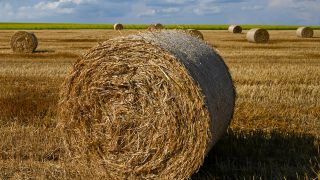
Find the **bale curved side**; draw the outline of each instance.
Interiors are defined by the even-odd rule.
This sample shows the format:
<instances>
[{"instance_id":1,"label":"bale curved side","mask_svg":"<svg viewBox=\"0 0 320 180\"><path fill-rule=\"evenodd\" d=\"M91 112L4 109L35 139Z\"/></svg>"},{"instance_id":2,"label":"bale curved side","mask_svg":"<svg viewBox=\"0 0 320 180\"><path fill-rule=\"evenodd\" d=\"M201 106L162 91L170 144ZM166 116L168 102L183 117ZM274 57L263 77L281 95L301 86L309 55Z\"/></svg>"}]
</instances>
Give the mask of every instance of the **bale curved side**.
<instances>
[{"instance_id":1,"label":"bale curved side","mask_svg":"<svg viewBox=\"0 0 320 180\"><path fill-rule=\"evenodd\" d=\"M242 27L238 25L230 25L228 29L229 32L234 33L242 33Z\"/></svg>"},{"instance_id":2,"label":"bale curved side","mask_svg":"<svg viewBox=\"0 0 320 180\"><path fill-rule=\"evenodd\" d=\"M314 34L314 32L312 28L308 27L299 27L296 32L296 33L298 37L307 38L312 38Z\"/></svg>"},{"instance_id":3,"label":"bale curved side","mask_svg":"<svg viewBox=\"0 0 320 180\"><path fill-rule=\"evenodd\" d=\"M198 38L202 40L204 40L204 36L203 35L199 30L193 29L188 29L186 32L190 34L190 35Z\"/></svg>"},{"instance_id":4,"label":"bale curved side","mask_svg":"<svg viewBox=\"0 0 320 180\"><path fill-rule=\"evenodd\" d=\"M257 29L252 29L248 31L246 37L249 42L260 43L265 43L269 42L269 36L270 38L268 31L264 29L256 28Z\"/></svg>"},{"instance_id":5,"label":"bale curved side","mask_svg":"<svg viewBox=\"0 0 320 180\"><path fill-rule=\"evenodd\" d=\"M11 41L10 43L12 51L18 53L31 53L35 51L38 45L38 41L37 38L34 33L30 33L25 31L17 31L19 32L15 32L13 36L11 37Z\"/></svg>"},{"instance_id":6,"label":"bale curved side","mask_svg":"<svg viewBox=\"0 0 320 180\"><path fill-rule=\"evenodd\" d=\"M93 48L76 62L69 76L66 80L61 90L60 109L60 126L65 134L66 145L73 160L79 161L83 158L95 173L103 173L110 179L187 179L200 167L206 154L225 132L233 115L235 100L235 94L230 74L221 57L206 44L195 37L176 31L160 31L155 33L147 33L118 38L109 40Z\"/></svg>"},{"instance_id":7,"label":"bale curved side","mask_svg":"<svg viewBox=\"0 0 320 180\"><path fill-rule=\"evenodd\" d=\"M114 30L123 30L124 28L125 27L121 24L119 23L115 23L117 24L114 24L113 28L114 26Z\"/></svg>"}]
</instances>

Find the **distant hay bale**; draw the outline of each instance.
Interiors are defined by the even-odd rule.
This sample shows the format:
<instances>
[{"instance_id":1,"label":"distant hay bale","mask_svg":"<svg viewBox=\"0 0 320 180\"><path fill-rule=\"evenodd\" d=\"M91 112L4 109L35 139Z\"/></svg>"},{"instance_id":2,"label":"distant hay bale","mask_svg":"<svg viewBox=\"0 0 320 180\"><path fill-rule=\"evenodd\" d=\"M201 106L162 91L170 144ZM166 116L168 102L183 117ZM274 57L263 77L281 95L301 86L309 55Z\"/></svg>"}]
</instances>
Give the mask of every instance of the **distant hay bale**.
<instances>
[{"instance_id":1,"label":"distant hay bale","mask_svg":"<svg viewBox=\"0 0 320 180\"><path fill-rule=\"evenodd\" d=\"M205 156L227 129L233 114L235 102L235 94L231 77L227 67L220 56L208 45L198 39L180 31L157 31L108 40L94 47L75 63L61 90L59 106L59 125L65 134L65 140L69 157L76 161L83 162L95 173L101 173L109 179L187 179L202 166Z\"/></svg>"},{"instance_id":2,"label":"distant hay bale","mask_svg":"<svg viewBox=\"0 0 320 180\"><path fill-rule=\"evenodd\" d=\"M165 28L164 27L162 24L158 23L156 24L151 24L148 28L149 31L157 30L161 30Z\"/></svg>"},{"instance_id":3,"label":"distant hay bale","mask_svg":"<svg viewBox=\"0 0 320 180\"><path fill-rule=\"evenodd\" d=\"M187 31L190 35L198 38L204 40L204 36L203 35L199 30L193 29L188 29Z\"/></svg>"},{"instance_id":4,"label":"distant hay bale","mask_svg":"<svg viewBox=\"0 0 320 180\"><path fill-rule=\"evenodd\" d=\"M156 24L155 25L156 29L164 29L164 26L162 24L158 23Z\"/></svg>"},{"instance_id":5,"label":"distant hay bale","mask_svg":"<svg viewBox=\"0 0 320 180\"><path fill-rule=\"evenodd\" d=\"M268 31L264 29L256 28L257 29L252 29L249 31L247 33L246 37L249 42L260 43L267 43L269 40L269 35Z\"/></svg>"},{"instance_id":6,"label":"distant hay bale","mask_svg":"<svg viewBox=\"0 0 320 180\"><path fill-rule=\"evenodd\" d=\"M11 50L12 48L13 52L20 53L33 53L36 49L38 45L38 41L37 38L34 33L32 33L24 31L18 31L14 33L14 34L11 38Z\"/></svg>"},{"instance_id":7,"label":"distant hay bale","mask_svg":"<svg viewBox=\"0 0 320 180\"><path fill-rule=\"evenodd\" d=\"M125 27L121 24L118 23L114 24L113 28L114 26L114 30L123 30L124 28Z\"/></svg>"},{"instance_id":8,"label":"distant hay bale","mask_svg":"<svg viewBox=\"0 0 320 180\"><path fill-rule=\"evenodd\" d=\"M296 32L298 37L307 38L312 38L314 34L314 32L312 28L308 27L299 27Z\"/></svg>"},{"instance_id":9,"label":"distant hay bale","mask_svg":"<svg viewBox=\"0 0 320 180\"><path fill-rule=\"evenodd\" d=\"M229 32L234 33L242 33L242 27L238 25L230 25L228 29Z\"/></svg>"},{"instance_id":10,"label":"distant hay bale","mask_svg":"<svg viewBox=\"0 0 320 180\"><path fill-rule=\"evenodd\" d=\"M152 25L149 25L147 29L150 31L156 30L156 28L154 24L150 24Z\"/></svg>"}]
</instances>

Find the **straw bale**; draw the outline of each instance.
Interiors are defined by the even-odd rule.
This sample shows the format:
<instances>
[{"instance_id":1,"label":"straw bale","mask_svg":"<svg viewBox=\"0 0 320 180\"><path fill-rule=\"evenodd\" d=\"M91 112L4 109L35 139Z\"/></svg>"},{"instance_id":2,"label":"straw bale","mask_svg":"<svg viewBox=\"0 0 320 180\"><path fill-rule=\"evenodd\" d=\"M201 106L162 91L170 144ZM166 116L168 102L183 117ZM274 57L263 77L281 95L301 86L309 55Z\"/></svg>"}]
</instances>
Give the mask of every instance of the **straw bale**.
<instances>
[{"instance_id":1,"label":"straw bale","mask_svg":"<svg viewBox=\"0 0 320 180\"><path fill-rule=\"evenodd\" d=\"M193 29L188 29L187 31L190 35L198 38L202 40L204 40L204 36L203 35L199 30Z\"/></svg>"},{"instance_id":2,"label":"straw bale","mask_svg":"<svg viewBox=\"0 0 320 180\"><path fill-rule=\"evenodd\" d=\"M158 23L157 24L153 24L149 25L148 29L149 31L160 30L164 29L164 26L162 24Z\"/></svg>"},{"instance_id":3,"label":"straw bale","mask_svg":"<svg viewBox=\"0 0 320 180\"><path fill-rule=\"evenodd\" d=\"M114 25L114 30L123 30L124 28L125 27L121 24L117 23L115 24Z\"/></svg>"},{"instance_id":4,"label":"straw bale","mask_svg":"<svg viewBox=\"0 0 320 180\"><path fill-rule=\"evenodd\" d=\"M314 34L314 32L312 28L308 27L301 27L297 29L296 33L298 37L307 38L312 38Z\"/></svg>"},{"instance_id":5,"label":"straw bale","mask_svg":"<svg viewBox=\"0 0 320 180\"><path fill-rule=\"evenodd\" d=\"M225 132L231 120L234 111L235 99L235 92L230 74L223 60L215 51L202 41L198 39L180 31L157 31L113 39L104 42L91 49L75 63L61 90L59 106L59 126L65 134L65 141L68 157L73 161L85 162L92 173L104 174L109 179L187 179L200 168L206 155L217 141Z\"/></svg>"},{"instance_id":6,"label":"straw bale","mask_svg":"<svg viewBox=\"0 0 320 180\"><path fill-rule=\"evenodd\" d=\"M37 38L34 33L32 33L24 31L18 31L14 33L14 34L11 38L11 43L10 43L12 51L18 53L33 53L36 49L38 45L38 41Z\"/></svg>"},{"instance_id":7,"label":"straw bale","mask_svg":"<svg viewBox=\"0 0 320 180\"><path fill-rule=\"evenodd\" d=\"M242 27L238 25L230 25L228 29L229 32L234 33L242 33Z\"/></svg>"},{"instance_id":8,"label":"straw bale","mask_svg":"<svg viewBox=\"0 0 320 180\"><path fill-rule=\"evenodd\" d=\"M246 37L249 42L260 43L267 43L269 40L269 34L267 30L258 28L254 28L256 29L250 29L252 30L248 31Z\"/></svg>"}]
</instances>

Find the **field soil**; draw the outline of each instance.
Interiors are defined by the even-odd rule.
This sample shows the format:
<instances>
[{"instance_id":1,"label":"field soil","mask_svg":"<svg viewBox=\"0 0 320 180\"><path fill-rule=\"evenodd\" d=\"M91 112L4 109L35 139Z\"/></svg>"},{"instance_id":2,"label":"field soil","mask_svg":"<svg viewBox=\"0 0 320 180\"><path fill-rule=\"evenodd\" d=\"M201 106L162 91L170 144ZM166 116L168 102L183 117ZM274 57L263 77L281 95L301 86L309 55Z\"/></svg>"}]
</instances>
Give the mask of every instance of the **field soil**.
<instances>
[{"instance_id":1,"label":"field soil","mask_svg":"<svg viewBox=\"0 0 320 180\"><path fill-rule=\"evenodd\" d=\"M245 32L237 35L222 31L203 31L205 40L223 57L231 72L237 92L236 108L233 120L227 134L216 145L207 157L203 166L192 178L199 179L247 178L280 179L305 179L320 178L320 30L315 30L315 38L309 39L296 38L295 31L290 30L282 31L270 31L270 44L255 44L247 42L245 38ZM80 166L73 166L63 160L64 146L60 133L56 128L58 120L56 114L59 95L59 89L67 73L79 56L98 43L114 37L143 32L136 30L117 31L109 30L43 30L33 31L38 38L39 44L37 51L33 54L13 54L10 48L10 37L14 34L13 30L1 30L0 36L0 179L98 179L103 177L90 174L87 168Z\"/></svg>"}]
</instances>

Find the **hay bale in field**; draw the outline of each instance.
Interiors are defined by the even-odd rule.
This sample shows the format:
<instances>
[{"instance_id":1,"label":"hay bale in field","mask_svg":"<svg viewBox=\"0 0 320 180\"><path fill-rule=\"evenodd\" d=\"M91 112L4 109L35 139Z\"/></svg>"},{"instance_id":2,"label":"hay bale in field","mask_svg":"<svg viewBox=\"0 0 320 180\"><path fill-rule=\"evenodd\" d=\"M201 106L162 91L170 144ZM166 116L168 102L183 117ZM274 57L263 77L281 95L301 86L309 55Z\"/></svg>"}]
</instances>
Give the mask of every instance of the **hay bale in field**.
<instances>
[{"instance_id":1,"label":"hay bale in field","mask_svg":"<svg viewBox=\"0 0 320 180\"><path fill-rule=\"evenodd\" d=\"M312 38L314 34L314 32L312 28L308 27L299 27L296 32L296 33L298 37L307 38Z\"/></svg>"},{"instance_id":2,"label":"hay bale in field","mask_svg":"<svg viewBox=\"0 0 320 180\"><path fill-rule=\"evenodd\" d=\"M228 29L229 32L234 33L242 33L242 27L238 25L230 25Z\"/></svg>"},{"instance_id":3,"label":"hay bale in field","mask_svg":"<svg viewBox=\"0 0 320 180\"><path fill-rule=\"evenodd\" d=\"M157 24L153 24L149 25L148 29L149 31L160 30L164 29L164 26L162 24L158 23Z\"/></svg>"},{"instance_id":4,"label":"hay bale in field","mask_svg":"<svg viewBox=\"0 0 320 180\"><path fill-rule=\"evenodd\" d=\"M203 162L205 156L226 131L233 114L235 102L235 94L231 76L222 58L209 46L200 40L180 31L157 31L113 39L104 42L93 48L77 61L61 89L61 96L59 104L59 125L65 134L68 155L75 161L79 161L83 158L93 173L102 173L110 179L186 179L196 172Z\"/></svg>"},{"instance_id":5,"label":"hay bale in field","mask_svg":"<svg viewBox=\"0 0 320 180\"><path fill-rule=\"evenodd\" d=\"M249 42L260 43L267 43L269 40L269 35L268 31L264 29L256 28L257 29L252 29L249 31L247 33L246 37Z\"/></svg>"},{"instance_id":6,"label":"hay bale in field","mask_svg":"<svg viewBox=\"0 0 320 180\"><path fill-rule=\"evenodd\" d=\"M113 28L114 26L114 30L123 30L124 28L125 27L121 24L119 23L115 23L117 24L114 24Z\"/></svg>"},{"instance_id":7,"label":"hay bale in field","mask_svg":"<svg viewBox=\"0 0 320 180\"><path fill-rule=\"evenodd\" d=\"M156 28L154 24L150 24L152 25L149 25L147 29L150 31L152 31L156 30Z\"/></svg>"},{"instance_id":8,"label":"hay bale in field","mask_svg":"<svg viewBox=\"0 0 320 180\"><path fill-rule=\"evenodd\" d=\"M156 29L164 29L164 26L162 24L158 23L156 24L155 25Z\"/></svg>"},{"instance_id":9,"label":"hay bale in field","mask_svg":"<svg viewBox=\"0 0 320 180\"><path fill-rule=\"evenodd\" d=\"M202 40L204 40L204 36L203 35L199 30L193 29L188 29L187 31L190 35L198 38Z\"/></svg>"},{"instance_id":10,"label":"hay bale in field","mask_svg":"<svg viewBox=\"0 0 320 180\"><path fill-rule=\"evenodd\" d=\"M15 32L13 36L11 38L11 50L12 48L13 52L20 53L31 53L35 51L38 45L38 41L37 38L34 33L32 33L24 31L17 31L19 32Z\"/></svg>"}]
</instances>

